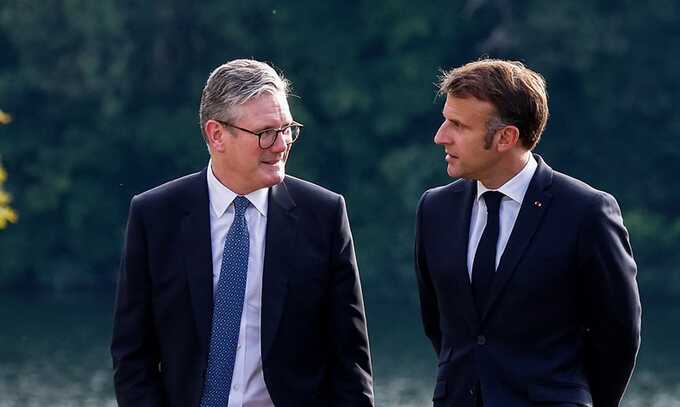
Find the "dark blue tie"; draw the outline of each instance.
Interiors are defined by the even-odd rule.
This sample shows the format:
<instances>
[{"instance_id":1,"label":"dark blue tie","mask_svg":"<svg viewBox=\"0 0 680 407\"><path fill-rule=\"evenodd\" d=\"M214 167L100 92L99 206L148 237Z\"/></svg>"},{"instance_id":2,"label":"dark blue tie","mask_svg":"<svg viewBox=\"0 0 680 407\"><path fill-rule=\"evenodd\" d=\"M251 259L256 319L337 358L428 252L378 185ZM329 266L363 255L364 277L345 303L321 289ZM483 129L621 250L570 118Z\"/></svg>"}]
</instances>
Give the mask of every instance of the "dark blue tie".
<instances>
[{"instance_id":1,"label":"dark blue tie","mask_svg":"<svg viewBox=\"0 0 680 407\"><path fill-rule=\"evenodd\" d=\"M495 273L496 263L496 251L499 233L499 212L501 200L504 195L500 192L496 191L487 191L482 196L485 200L487 211L487 222L475 254L472 273L472 284L473 296L478 314L482 314Z\"/></svg>"},{"instance_id":2,"label":"dark blue tie","mask_svg":"<svg viewBox=\"0 0 680 407\"><path fill-rule=\"evenodd\" d=\"M250 203L245 197L238 196L234 199L235 217L226 237L219 279L214 299L212 326L207 372L200 407L227 407L235 361L246 286L249 251L249 236L245 214L246 210Z\"/></svg>"}]
</instances>

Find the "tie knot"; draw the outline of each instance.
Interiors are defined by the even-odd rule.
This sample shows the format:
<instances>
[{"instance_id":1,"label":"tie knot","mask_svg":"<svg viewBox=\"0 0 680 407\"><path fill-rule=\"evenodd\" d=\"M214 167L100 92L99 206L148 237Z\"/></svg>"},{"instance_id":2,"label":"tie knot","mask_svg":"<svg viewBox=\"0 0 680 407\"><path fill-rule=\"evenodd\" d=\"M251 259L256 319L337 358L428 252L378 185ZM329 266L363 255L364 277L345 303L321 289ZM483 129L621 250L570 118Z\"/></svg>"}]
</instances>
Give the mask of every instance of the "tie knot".
<instances>
[{"instance_id":1,"label":"tie knot","mask_svg":"<svg viewBox=\"0 0 680 407\"><path fill-rule=\"evenodd\" d=\"M233 202L235 210L236 217L240 217L244 216L245 212L248 207L250 203L248 199L243 196L237 196L234 200Z\"/></svg>"},{"instance_id":2,"label":"tie knot","mask_svg":"<svg viewBox=\"0 0 680 407\"><path fill-rule=\"evenodd\" d=\"M488 191L483 193L482 197L484 198L487 208L487 212L499 213L500 203L502 199L505 195L498 191Z\"/></svg>"}]
</instances>

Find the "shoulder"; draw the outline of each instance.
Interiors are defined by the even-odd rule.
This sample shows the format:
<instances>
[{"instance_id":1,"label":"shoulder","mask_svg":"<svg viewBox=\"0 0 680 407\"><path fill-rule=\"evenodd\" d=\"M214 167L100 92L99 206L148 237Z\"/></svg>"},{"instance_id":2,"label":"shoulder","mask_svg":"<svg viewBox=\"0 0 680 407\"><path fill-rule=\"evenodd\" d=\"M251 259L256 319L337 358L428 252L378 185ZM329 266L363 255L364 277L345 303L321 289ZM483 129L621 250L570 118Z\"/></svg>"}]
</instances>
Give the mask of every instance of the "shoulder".
<instances>
[{"instance_id":1,"label":"shoulder","mask_svg":"<svg viewBox=\"0 0 680 407\"><path fill-rule=\"evenodd\" d=\"M558 171L553 171L553 184L551 189L556 198L568 200L575 205L588 208L599 207L606 205L616 204L615 198L607 192L596 188L583 181L565 174Z\"/></svg>"},{"instance_id":2,"label":"shoulder","mask_svg":"<svg viewBox=\"0 0 680 407\"><path fill-rule=\"evenodd\" d=\"M288 175L287 174L283 182L287 191L297 205L308 206L331 205L343 200L341 195L311 182Z\"/></svg>"},{"instance_id":3,"label":"shoulder","mask_svg":"<svg viewBox=\"0 0 680 407\"><path fill-rule=\"evenodd\" d=\"M455 198L457 196L461 195L465 190L473 187L473 182L462 179L459 179L446 185L430 188L423 193L420 199L419 207L420 207L426 204L435 203L443 201L448 201Z\"/></svg>"},{"instance_id":4,"label":"shoulder","mask_svg":"<svg viewBox=\"0 0 680 407\"><path fill-rule=\"evenodd\" d=\"M431 188L425 191L425 195L426 194L433 196L439 196L454 192L461 192L469 185L465 185L470 182L463 179L458 179L446 185Z\"/></svg>"},{"instance_id":5,"label":"shoulder","mask_svg":"<svg viewBox=\"0 0 680 407\"><path fill-rule=\"evenodd\" d=\"M344 199L341 195L311 182L287 175L282 183L273 187L270 195L272 200L285 208L294 209L300 219L304 219L309 221L308 227L312 229L318 228L325 224L335 224L335 219L346 217L347 209Z\"/></svg>"},{"instance_id":6,"label":"shoulder","mask_svg":"<svg viewBox=\"0 0 680 407\"><path fill-rule=\"evenodd\" d=\"M132 199L131 206L139 209L156 210L164 208L181 207L185 206L192 200L198 199L204 195L207 199L207 182L205 170L194 173L172 180L134 196Z\"/></svg>"}]
</instances>

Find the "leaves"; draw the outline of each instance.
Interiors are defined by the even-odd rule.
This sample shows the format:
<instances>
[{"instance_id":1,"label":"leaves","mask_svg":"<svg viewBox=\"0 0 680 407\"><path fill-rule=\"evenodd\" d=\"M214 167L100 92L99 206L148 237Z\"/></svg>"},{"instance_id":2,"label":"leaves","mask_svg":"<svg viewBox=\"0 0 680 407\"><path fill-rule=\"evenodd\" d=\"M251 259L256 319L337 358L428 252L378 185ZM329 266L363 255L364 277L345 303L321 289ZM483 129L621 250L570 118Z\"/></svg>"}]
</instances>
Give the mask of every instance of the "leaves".
<instances>
[{"instance_id":1,"label":"leaves","mask_svg":"<svg viewBox=\"0 0 680 407\"><path fill-rule=\"evenodd\" d=\"M8 124L12 121L12 117L7 113L1 110L0 111L0 125L4 125Z\"/></svg>"},{"instance_id":2,"label":"leaves","mask_svg":"<svg viewBox=\"0 0 680 407\"><path fill-rule=\"evenodd\" d=\"M3 189L3 185L7 178L7 173L0 163L0 230L6 228L9 223L16 223L18 219L18 215L9 205L11 201L10 195Z\"/></svg>"},{"instance_id":3,"label":"leaves","mask_svg":"<svg viewBox=\"0 0 680 407\"><path fill-rule=\"evenodd\" d=\"M294 116L306 125L287 166L290 173L319 183L347 196L361 270L368 287L412 287L413 216L418 197L426 188L448 183L440 149L431 142L441 120L442 99L435 99L434 81L440 68L451 68L484 55L521 60L547 77L552 115L538 150L553 167L615 194L626 214L635 212L629 227L638 258L653 267L677 269L680 255L671 250L664 257L654 248L678 246L680 237L660 231L664 224L677 222L680 191L672 187L680 170L680 121L674 111L680 88L680 59L673 57L680 35L679 6L674 1L625 2L615 7L599 0L588 4L460 0L411 3L404 0L330 2L254 0L250 2L168 0L162 4L124 1L48 0L40 4L19 0L0 5L0 106L11 106L13 125L0 127L0 149L11 177L12 205L21 209L21 227L6 228L0 235L0 286L19 283L51 289L112 284L116 270L130 196L206 165L208 158L197 122L200 92L211 69L231 58L250 57L271 62L292 80L297 97L290 101ZM656 270L651 279L662 279ZM670 259L663 266L656 259Z\"/></svg>"}]
</instances>

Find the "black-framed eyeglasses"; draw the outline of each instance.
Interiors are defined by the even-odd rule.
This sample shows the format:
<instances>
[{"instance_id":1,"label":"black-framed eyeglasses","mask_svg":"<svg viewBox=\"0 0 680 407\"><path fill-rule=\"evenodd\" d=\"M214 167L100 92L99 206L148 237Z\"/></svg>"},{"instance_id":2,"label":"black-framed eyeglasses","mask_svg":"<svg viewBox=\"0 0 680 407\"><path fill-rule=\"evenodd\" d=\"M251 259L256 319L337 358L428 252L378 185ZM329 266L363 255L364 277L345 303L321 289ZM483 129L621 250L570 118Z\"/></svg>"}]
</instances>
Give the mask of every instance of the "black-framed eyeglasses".
<instances>
[{"instance_id":1,"label":"black-framed eyeglasses","mask_svg":"<svg viewBox=\"0 0 680 407\"><path fill-rule=\"evenodd\" d=\"M280 128L275 128L267 129L257 132L252 131L220 120L215 120L223 125L235 128L242 131L249 133L258 137L260 149L268 149L275 143L278 135L281 134L284 142L286 145L290 145L296 141L299 137L300 132L303 125L294 121L287 125Z\"/></svg>"}]
</instances>

